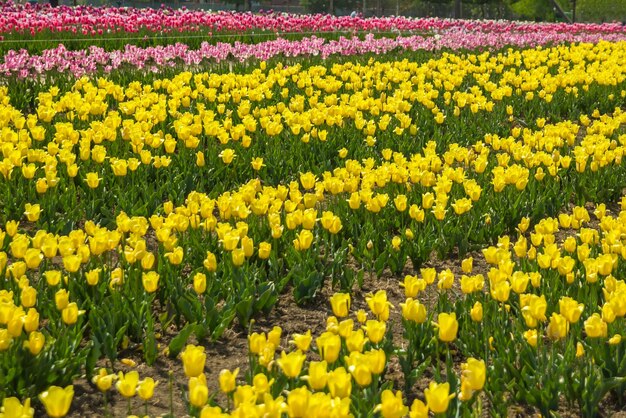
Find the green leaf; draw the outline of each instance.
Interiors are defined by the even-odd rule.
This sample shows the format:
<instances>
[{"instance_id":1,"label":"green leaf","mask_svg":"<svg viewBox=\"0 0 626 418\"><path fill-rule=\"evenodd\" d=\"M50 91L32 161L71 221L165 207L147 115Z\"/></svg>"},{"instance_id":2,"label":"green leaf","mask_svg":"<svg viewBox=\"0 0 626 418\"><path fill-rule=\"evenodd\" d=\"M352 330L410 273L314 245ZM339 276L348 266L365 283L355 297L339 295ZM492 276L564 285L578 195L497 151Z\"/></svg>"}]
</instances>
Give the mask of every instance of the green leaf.
<instances>
[{"instance_id":1,"label":"green leaf","mask_svg":"<svg viewBox=\"0 0 626 418\"><path fill-rule=\"evenodd\" d=\"M170 357L175 357L182 351L183 347L187 342L189 338L195 329L196 323L189 323L182 328L177 336L173 338L168 347Z\"/></svg>"}]
</instances>

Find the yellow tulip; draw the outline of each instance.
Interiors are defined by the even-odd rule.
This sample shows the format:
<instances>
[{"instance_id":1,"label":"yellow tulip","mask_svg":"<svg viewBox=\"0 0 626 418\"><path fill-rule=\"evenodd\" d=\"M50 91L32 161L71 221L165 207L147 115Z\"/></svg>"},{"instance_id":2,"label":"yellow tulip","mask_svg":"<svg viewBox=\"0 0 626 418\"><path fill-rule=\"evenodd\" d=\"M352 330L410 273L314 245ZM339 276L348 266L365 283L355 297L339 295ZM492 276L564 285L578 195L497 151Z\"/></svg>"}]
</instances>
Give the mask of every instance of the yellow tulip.
<instances>
[{"instance_id":1,"label":"yellow tulip","mask_svg":"<svg viewBox=\"0 0 626 418\"><path fill-rule=\"evenodd\" d=\"M266 339L265 333L253 333L248 336L249 345L249 349L250 353L255 354L260 354L267 342L267 337Z\"/></svg>"},{"instance_id":2,"label":"yellow tulip","mask_svg":"<svg viewBox=\"0 0 626 418\"><path fill-rule=\"evenodd\" d=\"M207 251L206 257L203 263L204 267L210 272L215 272L217 269L217 262L215 254L209 251Z\"/></svg>"},{"instance_id":3,"label":"yellow tulip","mask_svg":"<svg viewBox=\"0 0 626 418\"><path fill-rule=\"evenodd\" d=\"M584 356L585 352L583 344L581 342L577 342L576 349L576 357L579 358Z\"/></svg>"},{"instance_id":4,"label":"yellow tulip","mask_svg":"<svg viewBox=\"0 0 626 418\"><path fill-rule=\"evenodd\" d=\"M86 176L85 180L89 188L94 189L98 187L100 183L101 179L101 178L98 177L98 173L92 172L90 172L86 174Z\"/></svg>"},{"instance_id":5,"label":"yellow tulip","mask_svg":"<svg viewBox=\"0 0 626 418\"><path fill-rule=\"evenodd\" d=\"M435 414L444 413L448 410L449 401L455 397L455 394L449 394L450 386L448 382L441 384L434 382L430 382L429 387L425 389L424 393L428 407Z\"/></svg>"},{"instance_id":6,"label":"yellow tulip","mask_svg":"<svg viewBox=\"0 0 626 418\"><path fill-rule=\"evenodd\" d=\"M198 408L202 408L207 402L209 392L204 374L202 374L197 377L191 377L189 381L189 400L192 405Z\"/></svg>"},{"instance_id":7,"label":"yellow tulip","mask_svg":"<svg viewBox=\"0 0 626 418\"><path fill-rule=\"evenodd\" d=\"M254 170L257 171L261 170L265 165L263 159L264 158L256 157L258 158L253 158L251 161L251 165Z\"/></svg>"},{"instance_id":8,"label":"yellow tulip","mask_svg":"<svg viewBox=\"0 0 626 418\"><path fill-rule=\"evenodd\" d=\"M193 277L193 287L195 292L199 295L203 294L206 290L207 286L207 278L205 274L200 272L197 272Z\"/></svg>"},{"instance_id":9,"label":"yellow tulip","mask_svg":"<svg viewBox=\"0 0 626 418\"><path fill-rule=\"evenodd\" d=\"M183 362L183 366L186 377L196 377L203 373L206 361L206 356L204 347L192 345L191 344L186 346L185 350L181 353L181 357Z\"/></svg>"},{"instance_id":10,"label":"yellow tulip","mask_svg":"<svg viewBox=\"0 0 626 418\"><path fill-rule=\"evenodd\" d=\"M43 348L45 343L45 336L41 333L36 331L32 331L29 335L28 341L24 343L27 347L31 354L35 356L39 354Z\"/></svg>"},{"instance_id":11,"label":"yellow tulip","mask_svg":"<svg viewBox=\"0 0 626 418\"><path fill-rule=\"evenodd\" d=\"M438 322L436 325L438 329L438 337L441 341L446 342L451 342L455 340L457 335L458 329L458 324L455 313L447 314L449 313L440 313L438 317Z\"/></svg>"},{"instance_id":12,"label":"yellow tulip","mask_svg":"<svg viewBox=\"0 0 626 418\"><path fill-rule=\"evenodd\" d=\"M6 351L11 345L13 341L13 338L6 328L0 328L0 352Z\"/></svg>"},{"instance_id":13,"label":"yellow tulip","mask_svg":"<svg viewBox=\"0 0 626 418\"><path fill-rule=\"evenodd\" d=\"M306 359L306 355L299 350L287 354L283 351L281 354L281 358L277 360L277 365L281 368L286 377L293 378L298 377L302 369L303 364Z\"/></svg>"},{"instance_id":14,"label":"yellow tulip","mask_svg":"<svg viewBox=\"0 0 626 418\"><path fill-rule=\"evenodd\" d=\"M259 248L258 252L259 258L264 259L268 259L271 253L271 249L272 249L271 243L266 242L263 242L259 243Z\"/></svg>"},{"instance_id":15,"label":"yellow tulip","mask_svg":"<svg viewBox=\"0 0 626 418\"><path fill-rule=\"evenodd\" d=\"M409 417L412 418L428 418L428 411L429 411L428 407L424 402L419 399L415 399L412 404L409 413Z\"/></svg>"},{"instance_id":16,"label":"yellow tulip","mask_svg":"<svg viewBox=\"0 0 626 418\"><path fill-rule=\"evenodd\" d=\"M91 286L95 286L99 283L101 269L97 268L85 273L85 277L87 284Z\"/></svg>"},{"instance_id":17,"label":"yellow tulip","mask_svg":"<svg viewBox=\"0 0 626 418\"><path fill-rule=\"evenodd\" d=\"M236 156L235 151L229 148L227 148L220 152L218 156L221 158L224 164L230 164Z\"/></svg>"},{"instance_id":18,"label":"yellow tulip","mask_svg":"<svg viewBox=\"0 0 626 418\"><path fill-rule=\"evenodd\" d=\"M118 375L118 380L116 383L116 388L121 395L127 398L133 398L136 394L137 387L139 380L139 375L137 371L131 371L125 374L120 371Z\"/></svg>"},{"instance_id":19,"label":"yellow tulip","mask_svg":"<svg viewBox=\"0 0 626 418\"><path fill-rule=\"evenodd\" d=\"M538 335L537 330L532 329L530 330L525 331L523 335L526 340L531 347L536 347L537 345L538 339Z\"/></svg>"},{"instance_id":20,"label":"yellow tulip","mask_svg":"<svg viewBox=\"0 0 626 418\"><path fill-rule=\"evenodd\" d=\"M320 357L324 360L329 364L333 363L338 359L341 347L341 339L339 336L327 331L321 334L316 340L316 344L320 353Z\"/></svg>"},{"instance_id":21,"label":"yellow tulip","mask_svg":"<svg viewBox=\"0 0 626 418\"><path fill-rule=\"evenodd\" d=\"M343 367L339 367L333 371L328 374L328 379L327 383L329 391L332 397L346 398L350 396L352 388L351 381L352 377Z\"/></svg>"},{"instance_id":22,"label":"yellow tulip","mask_svg":"<svg viewBox=\"0 0 626 418\"><path fill-rule=\"evenodd\" d=\"M416 322L417 323L421 323L425 322L427 318L427 314L425 306L418 301L411 298L407 298L406 302L400 304L402 311L402 317L407 320Z\"/></svg>"},{"instance_id":23,"label":"yellow tulip","mask_svg":"<svg viewBox=\"0 0 626 418\"><path fill-rule=\"evenodd\" d=\"M146 401L152 398L154 393L154 389L158 384L158 382L155 382L152 378L148 377L141 381L138 385L137 391L140 398Z\"/></svg>"},{"instance_id":24,"label":"yellow tulip","mask_svg":"<svg viewBox=\"0 0 626 418\"><path fill-rule=\"evenodd\" d=\"M473 306L470 311L470 315L471 319L475 322L481 322L483 318L483 307L482 305L478 300Z\"/></svg>"},{"instance_id":25,"label":"yellow tulip","mask_svg":"<svg viewBox=\"0 0 626 418\"><path fill-rule=\"evenodd\" d=\"M366 331L368 338L372 343L376 344L382 341L385 335L386 331L386 323L382 321L372 320L368 320L363 328Z\"/></svg>"},{"instance_id":26,"label":"yellow tulip","mask_svg":"<svg viewBox=\"0 0 626 418\"><path fill-rule=\"evenodd\" d=\"M386 321L389 317L389 308L393 305L388 301L386 292L383 290L378 290L375 295L370 295L366 297L366 301L369 307L373 314L377 316L379 320Z\"/></svg>"},{"instance_id":27,"label":"yellow tulip","mask_svg":"<svg viewBox=\"0 0 626 418\"><path fill-rule=\"evenodd\" d=\"M328 378L327 363L326 361L310 361L308 369L308 376L304 376L309 385L312 390L320 391L326 386Z\"/></svg>"},{"instance_id":28,"label":"yellow tulip","mask_svg":"<svg viewBox=\"0 0 626 418\"><path fill-rule=\"evenodd\" d=\"M287 410L288 416L293 417L305 417L309 409L309 401L311 394L305 386L292 390L287 396Z\"/></svg>"},{"instance_id":29,"label":"yellow tulip","mask_svg":"<svg viewBox=\"0 0 626 418\"><path fill-rule=\"evenodd\" d=\"M462 364L461 367L462 373L461 371L462 378L468 382L471 389L475 391L479 391L483 389L485 383L486 377L486 368L485 364L483 360L478 360L474 358L470 357L467 362Z\"/></svg>"},{"instance_id":30,"label":"yellow tulip","mask_svg":"<svg viewBox=\"0 0 626 418\"><path fill-rule=\"evenodd\" d=\"M245 260L245 253L243 249L239 248L232 250L231 256L232 260L234 266L240 266L244 264Z\"/></svg>"},{"instance_id":31,"label":"yellow tulip","mask_svg":"<svg viewBox=\"0 0 626 418\"><path fill-rule=\"evenodd\" d=\"M0 418L32 418L34 415L34 409L30 407L30 398L26 398L23 405L17 398L13 397L5 397L2 403L2 407L0 409Z\"/></svg>"},{"instance_id":32,"label":"yellow tulip","mask_svg":"<svg viewBox=\"0 0 626 418\"><path fill-rule=\"evenodd\" d=\"M142 273L142 283L144 288L146 292L150 293L154 293L157 289L159 280L159 274L154 271L146 272Z\"/></svg>"},{"instance_id":33,"label":"yellow tulip","mask_svg":"<svg viewBox=\"0 0 626 418\"><path fill-rule=\"evenodd\" d=\"M62 275L61 271L56 271L49 270L51 271L45 271L44 276L46 279L47 284L52 287L57 286L60 282Z\"/></svg>"},{"instance_id":34,"label":"yellow tulip","mask_svg":"<svg viewBox=\"0 0 626 418\"><path fill-rule=\"evenodd\" d=\"M358 352L362 352L366 341L364 333L362 329L358 329L350 334L346 339L346 345L350 353L356 351Z\"/></svg>"},{"instance_id":35,"label":"yellow tulip","mask_svg":"<svg viewBox=\"0 0 626 418\"><path fill-rule=\"evenodd\" d=\"M564 316L570 324L578 322L582 313L584 309L584 304L580 303L569 297L562 297L559 301L560 314Z\"/></svg>"},{"instance_id":36,"label":"yellow tulip","mask_svg":"<svg viewBox=\"0 0 626 418\"><path fill-rule=\"evenodd\" d=\"M311 329L304 334L293 334L292 338L293 338L290 342L294 344L297 348L303 352L309 351L308 350L312 341Z\"/></svg>"},{"instance_id":37,"label":"yellow tulip","mask_svg":"<svg viewBox=\"0 0 626 418\"><path fill-rule=\"evenodd\" d=\"M76 323L79 315L83 313L83 311L79 311L77 304L74 302L70 302L62 311L62 319L64 323L68 325L72 325Z\"/></svg>"},{"instance_id":38,"label":"yellow tulip","mask_svg":"<svg viewBox=\"0 0 626 418\"><path fill-rule=\"evenodd\" d=\"M92 382L96 385L101 392L107 392L112 386L113 381L118 377L114 374L108 374L106 368L100 368L98 374L92 378Z\"/></svg>"},{"instance_id":39,"label":"yellow tulip","mask_svg":"<svg viewBox=\"0 0 626 418\"><path fill-rule=\"evenodd\" d=\"M74 273L78 271L79 270L81 265L82 259L83 258L78 255L68 255L63 257L63 265L65 270L70 273Z\"/></svg>"},{"instance_id":40,"label":"yellow tulip","mask_svg":"<svg viewBox=\"0 0 626 418\"><path fill-rule=\"evenodd\" d=\"M394 236L392 239L391 243L392 247L395 251L399 251L402 243L402 238L399 236Z\"/></svg>"},{"instance_id":41,"label":"yellow tulip","mask_svg":"<svg viewBox=\"0 0 626 418\"><path fill-rule=\"evenodd\" d=\"M598 313L593 313L584 323L584 327L587 337L592 338L603 338L607 336L608 332L608 328L607 324Z\"/></svg>"},{"instance_id":42,"label":"yellow tulip","mask_svg":"<svg viewBox=\"0 0 626 418\"><path fill-rule=\"evenodd\" d=\"M300 181L302 185L302 187L306 190L310 190L314 188L316 182L316 178L314 174L310 172L306 172L308 173L301 173L300 176Z\"/></svg>"},{"instance_id":43,"label":"yellow tulip","mask_svg":"<svg viewBox=\"0 0 626 418\"><path fill-rule=\"evenodd\" d=\"M439 279L437 285L438 288L444 290L451 289L454 283L454 276L453 272L449 269L446 269L439 272Z\"/></svg>"},{"instance_id":44,"label":"yellow tulip","mask_svg":"<svg viewBox=\"0 0 626 418\"><path fill-rule=\"evenodd\" d=\"M273 383L274 383L274 379L269 380L265 374L261 373L257 373L253 379L253 386L254 392L258 395L263 395L269 392Z\"/></svg>"},{"instance_id":45,"label":"yellow tulip","mask_svg":"<svg viewBox=\"0 0 626 418\"><path fill-rule=\"evenodd\" d=\"M25 205L25 209L24 214L30 222L35 222L39 219L41 211L41 208L39 204L34 204L26 203Z\"/></svg>"},{"instance_id":46,"label":"yellow tulip","mask_svg":"<svg viewBox=\"0 0 626 418\"><path fill-rule=\"evenodd\" d=\"M269 343L273 344L277 348L280 344L280 342L282 334L282 329L278 326L274 326L268 333L267 339Z\"/></svg>"},{"instance_id":47,"label":"yellow tulip","mask_svg":"<svg viewBox=\"0 0 626 418\"><path fill-rule=\"evenodd\" d=\"M30 286L26 286L21 292L20 296L21 304L24 308L29 308L33 307L36 303L37 299L37 293L36 289Z\"/></svg>"},{"instance_id":48,"label":"yellow tulip","mask_svg":"<svg viewBox=\"0 0 626 418\"><path fill-rule=\"evenodd\" d=\"M331 307L335 316L342 318L348 316L351 302L350 295L346 293L335 293L330 299Z\"/></svg>"},{"instance_id":49,"label":"yellow tulip","mask_svg":"<svg viewBox=\"0 0 626 418\"><path fill-rule=\"evenodd\" d=\"M196 154L196 165L199 167L204 167L205 165L205 156L203 152L202 151L198 151Z\"/></svg>"},{"instance_id":50,"label":"yellow tulip","mask_svg":"<svg viewBox=\"0 0 626 418\"><path fill-rule=\"evenodd\" d=\"M221 391L227 394L235 390L236 386L236 378L239 372L239 367L232 372L225 369L220 372L219 377L219 383Z\"/></svg>"},{"instance_id":51,"label":"yellow tulip","mask_svg":"<svg viewBox=\"0 0 626 418\"><path fill-rule=\"evenodd\" d=\"M382 348L379 349L371 350L365 353L368 365L373 374L377 375L381 375L383 373L386 366L386 360L387 360L385 352Z\"/></svg>"},{"instance_id":52,"label":"yellow tulip","mask_svg":"<svg viewBox=\"0 0 626 418\"><path fill-rule=\"evenodd\" d=\"M380 412L383 418L400 418L405 416L409 412L409 408L404 405L403 401L402 392L397 390L394 395L393 391L387 389L382 392L381 397L381 403L376 406L374 410L376 412Z\"/></svg>"},{"instance_id":53,"label":"yellow tulip","mask_svg":"<svg viewBox=\"0 0 626 418\"><path fill-rule=\"evenodd\" d=\"M27 313L27 315L23 318L24 326L24 330L29 333L38 330L39 324L40 316L36 309L30 308Z\"/></svg>"},{"instance_id":54,"label":"yellow tulip","mask_svg":"<svg viewBox=\"0 0 626 418\"><path fill-rule=\"evenodd\" d=\"M53 386L39 395L39 398L43 404L48 415L53 418L57 418L64 417L69 411L72 401L74 393L74 389L72 385L70 385L64 388Z\"/></svg>"},{"instance_id":55,"label":"yellow tulip","mask_svg":"<svg viewBox=\"0 0 626 418\"><path fill-rule=\"evenodd\" d=\"M296 236L298 237L292 241L296 250L300 251L304 251L310 248L314 237L311 231L304 229Z\"/></svg>"},{"instance_id":56,"label":"yellow tulip","mask_svg":"<svg viewBox=\"0 0 626 418\"><path fill-rule=\"evenodd\" d=\"M546 330L547 336L552 339L557 340L565 338L568 332L569 328L569 324L564 316L560 314L553 313L550 319L549 325Z\"/></svg>"}]
</instances>

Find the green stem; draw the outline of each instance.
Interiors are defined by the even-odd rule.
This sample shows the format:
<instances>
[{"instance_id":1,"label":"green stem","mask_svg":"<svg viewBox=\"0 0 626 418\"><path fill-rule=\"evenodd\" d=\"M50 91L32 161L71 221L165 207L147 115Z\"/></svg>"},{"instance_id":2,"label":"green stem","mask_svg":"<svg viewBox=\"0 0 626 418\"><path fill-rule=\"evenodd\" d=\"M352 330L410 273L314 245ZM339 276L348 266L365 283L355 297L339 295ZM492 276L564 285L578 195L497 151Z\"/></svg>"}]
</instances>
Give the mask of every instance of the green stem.
<instances>
[{"instance_id":1,"label":"green stem","mask_svg":"<svg viewBox=\"0 0 626 418\"><path fill-rule=\"evenodd\" d=\"M173 409L173 373L170 369L169 374L169 394L170 412L170 416L173 417L174 416Z\"/></svg>"},{"instance_id":2,"label":"green stem","mask_svg":"<svg viewBox=\"0 0 626 418\"><path fill-rule=\"evenodd\" d=\"M105 417L109 417L110 416L108 408L107 392L103 392L103 397L104 411L104 415Z\"/></svg>"}]
</instances>

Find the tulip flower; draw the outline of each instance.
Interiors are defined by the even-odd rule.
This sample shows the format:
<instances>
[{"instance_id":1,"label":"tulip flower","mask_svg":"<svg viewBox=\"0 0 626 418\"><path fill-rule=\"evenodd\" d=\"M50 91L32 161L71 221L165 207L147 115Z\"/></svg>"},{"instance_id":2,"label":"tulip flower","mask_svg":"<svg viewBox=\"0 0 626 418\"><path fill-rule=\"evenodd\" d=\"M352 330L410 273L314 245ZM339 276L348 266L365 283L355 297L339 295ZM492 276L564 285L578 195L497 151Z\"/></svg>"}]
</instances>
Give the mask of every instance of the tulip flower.
<instances>
[{"instance_id":1,"label":"tulip flower","mask_svg":"<svg viewBox=\"0 0 626 418\"><path fill-rule=\"evenodd\" d=\"M333 363L338 359L341 347L341 338L333 333L328 331L321 334L316 340L316 344L318 348L321 358L329 364Z\"/></svg>"},{"instance_id":2,"label":"tulip flower","mask_svg":"<svg viewBox=\"0 0 626 418\"><path fill-rule=\"evenodd\" d=\"M402 316L404 319L418 323L422 323L426 321L427 317L426 307L418 301L411 298L407 298L406 302L400 304L402 311Z\"/></svg>"},{"instance_id":3,"label":"tulip flower","mask_svg":"<svg viewBox=\"0 0 626 418\"><path fill-rule=\"evenodd\" d=\"M113 374L108 374L106 368L100 368L98 374L93 377L92 381L98 388L102 393L109 391L112 386L113 381L117 379L117 375Z\"/></svg>"},{"instance_id":4,"label":"tulip flower","mask_svg":"<svg viewBox=\"0 0 626 418\"><path fill-rule=\"evenodd\" d=\"M377 294L371 295L366 297L366 301L369 307L373 314L377 316L379 320L386 321L389 316L389 308L393 305L388 301L386 292L384 290L380 290L375 293Z\"/></svg>"},{"instance_id":5,"label":"tulip flower","mask_svg":"<svg viewBox=\"0 0 626 418\"><path fill-rule=\"evenodd\" d=\"M25 205L25 209L24 214L30 222L35 222L39 219L41 211L41 208L39 204L32 204L28 203Z\"/></svg>"},{"instance_id":6,"label":"tulip flower","mask_svg":"<svg viewBox=\"0 0 626 418\"><path fill-rule=\"evenodd\" d=\"M194 406L198 408L202 408L207 402L209 392L204 374L202 374L197 377L191 377L189 381L189 402Z\"/></svg>"},{"instance_id":7,"label":"tulip flower","mask_svg":"<svg viewBox=\"0 0 626 418\"><path fill-rule=\"evenodd\" d=\"M318 361L311 361L309 364L308 375L303 377L307 382L312 390L320 391L326 386L328 378L327 363L326 361L316 362Z\"/></svg>"},{"instance_id":8,"label":"tulip flower","mask_svg":"<svg viewBox=\"0 0 626 418\"><path fill-rule=\"evenodd\" d=\"M290 392L287 397L287 411L289 416L296 417L304 417L308 411L310 397L310 393L305 386L295 389Z\"/></svg>"},{"instance_id":9,"label":"tulip flower","mask_svg":"<svg viewBox=\"0 0 626 418\"><path fill-rule=\"evenodd\" d=\"M447 314L449 313L440 313L438 317L438 322L434 325L436 325L439 331L438 336L441 341L446 342L451 342L455 340L457 336L458 324L455 313Z\"/></svg>"},{"instance_id":10,"label":"tulip flower","mask_svg":"<svg viewBox=\"0 0 626 418\"><path fill-rule=\"evenodd\" d=\"M39 354L43 348L45 343L45 336L41 333L36 331L32 331L29 335L28 341L25 341L24 344L27 347L31 354L35 355L35 356Z\"/></svg>"},{"instance_id":11,"label":"tulip flower","mask_svg":"<svg viewBox=\"0 0 626 418\"><path fill-rule=\"evenodd\" d=\"M72 325L76 323L78 319L78 316L83 314L84 312L83 310L79 310L77 304L74 302L70 302L62 311L62 319L64 323L68 325Z\"/></svg>"},{"instance_id":12,"label":"tulip flower","mask_svg":"<svg viewBox=\"0 0 626 418\"><path fill-rule=\"evenodd\" d=\"M332 397L346 398L350 396L352 389L351 381L352 377L343 367L339 367L333 371L328 374L328 379L327 383L329 391Z\"/></svg>"},{"instance_id":13,"label":"tulip flower","mask_svg":"<svg viewBox=\"0 0 626 418\"><path fill-rule=\"evenodd\" d=\"M571 298L567 297L564 297L559 300L559 304L560 314L563 315L570 324L577 323L584 309L584 304L578 302Z\"/></svg>"},{"instance_id":14,"label":"tulip flower","mask_svg":"<svg viewBox=\"0 0 626 418\"><path fill-rule=\"evenodd\" d=\"M221 391L227 394L235 390L236 386L236 378L239 372L239 367L232 372L225 369L220 372L219 377L219 383Z\"/></svg>"},{"instance_id":15,"label":"tulip flower","mask_svg":"<svg viewBox=\"0 0 626 418\"><path fill-rule=\"evenodd\" d=\"M151 271L146 273L142 273L142 283L145 291L149 293L153 293L157 290L158 286L159 278L159 274L153 271Z\"/></svg>"},{"instance_id":16,"label":"tulip flower","mask_svg":"<svg viewBox=\"0 0 626 418\"><path fill-rule=\"evenodd\" d=\"M139 381L139 375L137 371L132 371L125 374L121 372L118 373L118 380L116 383L116 387L119 393L123 396L127 398L131 398L135 396L137 388Z\"/></svg>"},{"instance_id":17,"label":"tulip flower","mask_svg":"<svg viewBox=\"0 0 626 418\"><path fill-rule=\"evenodd\" d=\"M185 350L181 354L185 375L189 377L196 377L203 373L205 365L206 360L206 356L204 347L192 345L191 344L186 346Z\"/></svg>"},{"instance_id":18,"label":"tulip flower","mask_svg":"<svg viewBox=\"0 0 626 418\"><path fill-rule=\"evenodd\" d=\"M440 413L444 413L448 410L449 401L455 397L455 394L449 394L450 390L450 386L447 382L442 384L434 382L430 382L429 387L425 389L424 393L429 410L436 414Z\"/></svg>"},{"instance_id":19,"label":"tulip flower","mask_svg":"<svg viewBox=\"0 0 626 418\"><path fill-rule=\"evenodd\" d=\"M281 354L281 358L277 360L277 365L281 368L286 377L293 378L298 377L302 369L306 356L299 350L287 354L283 351Z\"/></svg>"},{"instance_id":20,"label":"tulip flower","mask_svg":"<svg viewBox=\"0 0 626 418\"><path fill-rule=\"evenodd\" d=\"M259 243L259 248L258 252L259 258L264 259L268 259L271 253L271 251L272 247L270 243L266 242L263 242Z\"/></svg>"},{"instance_id":21,"label":"tulip flower","mask_svg":"<svg viewBox=\"0 0 626 418\"><path fill-rule=\"evenodd\" d=\"M347 316L349 312L351 300L350 299L350 295L346 293L335 293L330 299L331 306L333 311L334 315L340 318Z\"/></svg>"},{"instance_id":22,"label":"tulip flower","mask_svg":"<svg viewBox=\"0 0 626 418\"><path fill-rule=\"evenodd\" d=\"M468 382L471 389L475 391L479 391L482 390L485 383L486 377L486 368L485 364L483 360L478 360L471 357L466 361L468 362L462 364L461 367L462 373L461 371L462 378Z\"/></svg>"},{"instance_id":23,"label":"tulip flower","mask_svg":"<svg viewBox=\"0 0 626 418\"><path fill-rule=\"evenodd\" d=\"M0 410L0 418L30 418L34 417L34 409L30 407L30 398L26 398L23 404L17 398L13 397L5 397L2 403Z\"/></svg>"},{"instance_id":24,"label":"tulip flower","mask_svg":"<svg viewBox=\"0 0 626 418\"><path fill-rule=\"evenodd\" d=\"M254 376L253 381L253 388L256 394L261 395L268 393L271 387L274 382L274 379L268 380L267 376L263 373L259 373Z\"/></svg>"},{"instance_id":25,"label":"tulip flower","mask_svg":"<svg viewBox=\"0 0 626 418\"><path fill-rule=\"evenodd\" d=\"M272 344L277 348L280 344L281 337L282 333L282 329L278 326L274 326L268 333L267 338L268 342Z\"/></svg>"},{"instance_id":26,"label":"tulip flower","mask_svg":"<svg viewBox=\"0 0 626 418\"><path fill-rule=\"evenodd\" d=\"M58 418L66 416L70 408L74 394L74 389L72 385L70 385L64 388L53 386L39 395L39 398L43 404L48 415L53 418Z\"/></svg>"},{"instance_id":27,"label":"tulip flower","mask_svg":"<svg viewBox=\"0 0 626 418\"><path fill-rule=\"evenodd\" d=\"M565 338L569 330L569 324L566 318L560 314L553 313L550 319L550 322L546 330L547 335L552 339L557 340Z\"/></svg>"},{"instance_id":28,"label":"tulip flower","mask_svg":"<svg viewBox=\"0 0 626 418\"><path fill-rule=\"evenodd\" d=\"M402 397L402 391L397 391L394 395L393 391L387 389L382 392L381 397L381 404L378 404L375 408L375 412L380 412L383 418L400 418L405 416L409 412L409 408L404 405Z\"/></svg>"},{"instance_id":29,"label":"tulip flower","mask_svg":"<svg viewBox=\"0 0 626 418\"><path fill-rule=\"evenodd\" d=\"M154 389L158 384L160 382L155 382L152 378L148 377L139 382L137 392L140 398L146 401L152 398L154 393Z\"/></svg>"},{"instance_id":30,"label":"tulip flower","mask_svg":"<svg viewBox=\"0 0 626 418\"><path fill-rule=\"evenodd\" d=\"M85 180L89 188L94 189L98 187L102 179L98 177L98 173L92 172L90 172L86 174L86 176Z\"/></svg>"},{"instance_id":31,"label":"tulip flower","mask_svg":"<svg viewBox=\"0 0 626 418\"><path fill-rule=\"evenodd\" d=\"M594 313L584 322L584 326L585 332L588 338L599 338L606 337L608 333L608 326L607 324L598 313Z\"/></svg>"},{"instance_id":32,"label":"tulip flower","mask_svg":"<svg viewBox=\"0 0 626 418\"><path fill-rule=\"evenodd\" d=\"M312 339L311 330L309 330L304 334L293 334L292 339L290 342L294 344L300 351L305 352L309 349Z\"/></svg>"}]
</instances>

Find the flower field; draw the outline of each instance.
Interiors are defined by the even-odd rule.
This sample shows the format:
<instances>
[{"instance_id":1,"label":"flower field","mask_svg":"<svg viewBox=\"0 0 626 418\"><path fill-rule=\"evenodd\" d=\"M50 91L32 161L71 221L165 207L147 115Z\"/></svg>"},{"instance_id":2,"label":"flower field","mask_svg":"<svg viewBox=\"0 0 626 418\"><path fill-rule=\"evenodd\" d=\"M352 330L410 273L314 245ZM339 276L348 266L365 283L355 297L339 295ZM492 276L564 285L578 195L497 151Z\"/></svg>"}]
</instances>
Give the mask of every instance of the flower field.
<instances>
[{"instance_id":1,"label":"flower field","mask_svg":"<svg viewBox=\"0 0 626 418\"><path fill-rule=\"evenodd\" d=\"M5 2L0 8L0 365L0 418L43 416L345 417L622 416L626 411L626 55L626 27L618 24L550 24L511 22L218 13L165 9L20 6Z\"/></svg>"}]
</instances>

